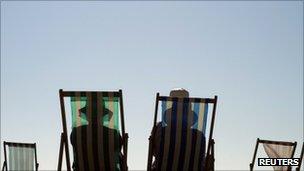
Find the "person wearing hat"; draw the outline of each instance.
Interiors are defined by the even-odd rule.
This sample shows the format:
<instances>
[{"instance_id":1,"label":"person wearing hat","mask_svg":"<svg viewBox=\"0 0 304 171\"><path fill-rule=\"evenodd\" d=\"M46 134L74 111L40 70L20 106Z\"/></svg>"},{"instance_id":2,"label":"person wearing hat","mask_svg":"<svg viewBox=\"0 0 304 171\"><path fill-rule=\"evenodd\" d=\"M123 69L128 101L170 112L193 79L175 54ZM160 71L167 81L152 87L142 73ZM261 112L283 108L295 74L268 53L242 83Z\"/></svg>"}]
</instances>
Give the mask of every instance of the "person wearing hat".
<instances>
[{"instance_id":1,"label":"person wearing hat","mask_svg":"<svg viewBox=\"0 0 304 171\"><path fill-rule=\"evenodd\" d=\"M161 148L161 140L162 132L163 132L167 129L168 129L166 125L173 120L174 120L178 121L176 114L176 112L172 112L172 108L168 108L164 113L164 117L162 122L158 122L156 126L157 127L154 127L151 134L153 150L152 153L155 159L152 165L152 170L160 170L159 166L158 166L160 158ZM202 134L202 147L205 148L205 135L201 132L195 129L192 129L192 126L196 124L198 119L198 115L193 111L189 112L193 119L191 123L184 124L180 123L178 124L182 125L182 131L186 131L190 129L191 129L192 138L193 135ZM186 90L182 88L176 88L170 91L170 97L182 98L186 98L189 97L189 92ZM178 105L184 105L182 104L178 104L183 102L178 102L177 106ZM190 121L186 121L182 120L181 122L188 122ZM178 168L178 170L183 170L183 168ZM168 118L172 118L169 121Z\"/></svg>"},{"instance_id":2,"label":"person wearing hat","mask_svg":"<svg viewBox=\"0 0 304 171\"><path fill-rule=\"evenodd\" d=\"M83 125L73 128L70 137L71 143L73 147L74 155L73 170L76 171L83 170L79 168L78 157L78 153L82 153L83 158L87 160L87 148L88 144L92 147L93 151L93 160L99 159L101 155L106 156L110 154L105 154L107 150L102 150L104 154L99 154L97 149L95 149L94 146L95 145L99 146L97 137L102 137L101 141L105 144L109 144L104 142L109 142L108 136L102 136L105 135L113 135L118 141L118 148L113 150L118 154L120 160L114 160L116 168L115 170L121 170L122 163L121 157L122 139L119 132L115 129L112 129L101 124L102 118L107 115L111 120L113 113L105 107L101 113L97 113L97 103L93 102L91 105L92 108L91 113L87 113L88 104L84 107L79 110L80 117L85 117L83 118L87 121L87 125ZM77 152L77 136L79 132L81 136L82 150L81 152ZM87 135L87 131L97 134L97 132L101 135L92 135L92 139L88 139ZM84 165L84 170L89 170L89 161L83 161ZM105 161L105 165L106 169L110 164L109 161ZM94 131L92 130L103 130L102 132ZM109 148L108 146L103 148ZM97 163L98 165L101 163Z\"/></svg>"}]
</instances>

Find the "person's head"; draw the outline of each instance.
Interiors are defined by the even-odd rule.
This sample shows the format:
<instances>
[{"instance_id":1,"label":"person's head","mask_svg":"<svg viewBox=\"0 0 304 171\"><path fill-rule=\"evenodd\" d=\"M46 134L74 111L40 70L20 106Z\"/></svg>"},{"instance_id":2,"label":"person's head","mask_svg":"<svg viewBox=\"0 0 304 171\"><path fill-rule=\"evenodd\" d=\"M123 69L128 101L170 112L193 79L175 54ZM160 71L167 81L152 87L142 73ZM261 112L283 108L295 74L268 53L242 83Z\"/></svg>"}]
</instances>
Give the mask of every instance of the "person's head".
<instances>
[{"instance_id":1,"label":"person's head","mask_svg":"<svg viewBox=\"0 0 304 171\"><path fill-rule=\"evenodd\" d=\"M175 88L170 91L170 96L173 97L179 97L180 98L189 97L189 93L186 89L180 88Z\"/></svg>"},{"instance_id":2,"label":"person's head","mask_svg":"<svg viewBox=\"0 0 304 171\"><path fill-rule=\"evenodd\" d=\"M185 98L189 97L189 93L186 89L182 88L175 88L170 91L170 97ZM167 119L169 114L171 115L171 119L176 119L177 116L176 115L172 115L172 108L170 108L166 110L164 118L165 123L168 123L168 121ZM192 122L187 124L188 127L190 127L196 123L198 118L197 114L193 111L186 113L189 115L194 115L192 116L193 120ZM183 102L179 102L178 101L177 106L181 105L184 106L184 104ZM189 118L189 117L190 116L186 117ZM177 108L179 108L178 106ZM187 121L189 121L188 119Z\"/></svg>"},{"instance_id":3,"label":"person's head","mask_svg":"<svg viewBox=\"0 0 304 171\"><path fill-rule=\"evenodd\" d=\"M90 125L91 124L98 123L98 121L101 121L104 116L108 115L109 119L111 119L113 114L111 111L103 106L102 111L99 111L97 107L98 104L97 103L93 103L91 104L85 104L87 105L80 109L79 108L81 116L82 115L85 115L86 119ZM92 107L88 110L88 106ZM90 114L86 114L89 112L90 112Z\"/></svg>"}]
</instances>

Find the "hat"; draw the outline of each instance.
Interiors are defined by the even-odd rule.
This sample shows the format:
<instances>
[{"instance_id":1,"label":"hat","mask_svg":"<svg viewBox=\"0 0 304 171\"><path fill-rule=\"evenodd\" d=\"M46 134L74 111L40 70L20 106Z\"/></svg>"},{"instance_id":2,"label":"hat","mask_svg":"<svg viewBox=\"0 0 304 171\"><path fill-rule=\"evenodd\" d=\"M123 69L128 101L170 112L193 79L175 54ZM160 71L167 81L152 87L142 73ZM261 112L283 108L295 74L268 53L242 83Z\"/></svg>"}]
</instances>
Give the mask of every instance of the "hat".
<instances>
[{"instance_id":1,"label":"hat","mask_svg":"<svg viewBox=\"0 0 304 171\"><path fill-rule=\"evenodd\" d=\"M186 89L182 88L175 88L170 91L170 96L173 97L178 97L182 98L185 97L189 97L189 93Z\"/></svg>"},{"instance_id":2,"label":"hat","mask_svg":"<svg viewBox=\"0 0 304 171\"><path fill-rule=\"evenodd\" d=\"M189 93L186 89L182 88L175 88L170 91L170 96L172 97L185 98L189 97ZM166 124L168 121L168 115L172 115L170 116L172 120L177 120L177 116L173 114L171 110L173 109L171 108L170 108L165 111L163 120ZM182 126L191 126L197 122L198 118L197 114L193 111L189 112L191 113L187 113L190 115L194 115L193 116L192 122L186 125L182 124ZM184 120L184 117L182 121L183 122L189 122L189 120Z\"/></svg>"}]
</instances>

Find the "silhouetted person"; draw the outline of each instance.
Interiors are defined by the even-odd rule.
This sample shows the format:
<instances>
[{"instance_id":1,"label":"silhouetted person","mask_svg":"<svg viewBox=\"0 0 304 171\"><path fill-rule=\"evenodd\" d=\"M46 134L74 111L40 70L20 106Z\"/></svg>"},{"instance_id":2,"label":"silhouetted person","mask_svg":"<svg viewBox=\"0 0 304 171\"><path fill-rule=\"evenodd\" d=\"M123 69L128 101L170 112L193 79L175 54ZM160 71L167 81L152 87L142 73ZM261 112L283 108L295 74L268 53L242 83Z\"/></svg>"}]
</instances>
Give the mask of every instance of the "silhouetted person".
<instances>
[{"instance_id":1,"label":"silhouetted person","mask_svg":"<svg viewBox=\"0 0 304 171\"><path fill-rule=\"evenodd\" d=\"M161 153L163 153L161 146L162 137L162 133L163 133L170 128L168 128L168 123L174 120L178 122L177 115L176 116L177 112L172 112L172 108L170 108L165 111L164 116L164 120L161 122L157 123L156 127L152 131L152 139L153 149L152 153L155 158L155 159L152 165L152 170L161 170L161 168L159 168L159 163L161 159ZM187 133L191 132L191 136L189 137L193 140L197 140L196 139L200 134L201 140L201 150L199 151L205 151L205 136L201 131L191 128L197 123L198 117L198 116L194 111L190 111L192 112L187 113L187 117L186 121L182 119L181 123L176 123L180 125L181 125L182 134L186 135ZM189 97L189 92L184 89L175 89L170 92L170 96L172 97L176 97L181 98ZM201 168L205 167L204 166L204 158L203 154L200 154L200 160L199 160ZM174 155L168 155L173 157L166 160L170 161L174 160ZM191 123L189 120L190 116L191 114L193 119ZM194 161L193 157L195 156L190 157L190 161ZM178 109L178 105L182 105L184 104L179 104L179 102L177 102L177 107ZM183 170L183 168L178 168L178 170ZM169 116L170 115L171 120L168 120ZM182 137L180 138L186 139L186 137ZM178 114L182 114L183 113L178 113ZM189 144L186 145L189 146Z\"/></svg>"},{"instance_id":2,"label":"silhouetted person","mask_svg":"<svg viewBox=\"0 0 304 171\"><path fill-rule=\"evenodd\" d=\"M97 113L97 104L93 102L92 107L91 114L87 115L87 106L80 109L79 112L81 115L85 115L87 120L88 124L73 128L70 137L73 148L74 154L74 158L73 167L74 171L78 171L82 170L87 171L92 170L89 168L94 168L93 170L101 170L101 163L100 161L102 155L103 157L103 166L104 170L113 170L111 167L114 161L115 166L115 170L122 170L122 153L121 155L122 140L119 131L115 130L103 125L103 117L108 115L110 121L113 114L110 110L104 108L102 113ZM79 145L79 141L77 144L77 136L81 136L81 148L77 147ZM109 152L110 146L114 147L114 154ZM110 159L109 155L116 156L120 156L115 159ZM115 141L109 137L110 135L114 136ZM100 143L101 141L103 145L102 150L98 149L102 147ZM83 164L78 163L79 159L83 159L79 161L83 163ZM99 151L104 151L101 155ZM88 160L91 158L93 162ZM83 149L79 152L78 149ZM93 153L91 155L88 153ZM88 156L92 156L90 158Z\"/></svg>"}]
</instances>

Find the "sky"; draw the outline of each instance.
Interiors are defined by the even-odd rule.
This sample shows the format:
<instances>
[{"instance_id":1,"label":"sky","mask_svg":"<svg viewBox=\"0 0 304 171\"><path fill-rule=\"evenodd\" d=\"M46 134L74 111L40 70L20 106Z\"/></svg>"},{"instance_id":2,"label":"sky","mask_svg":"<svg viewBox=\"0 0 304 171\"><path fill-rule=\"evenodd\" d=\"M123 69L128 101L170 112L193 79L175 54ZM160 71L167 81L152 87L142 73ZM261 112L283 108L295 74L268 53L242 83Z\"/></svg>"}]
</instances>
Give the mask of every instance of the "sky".
<instances>
[{"instance_id":1,"label":"sky","mask_svg":"<svg viewBox=\"0 0 304 171\"><path fill-rule=\"evenodd\" d=\"M156 92L167 96L172 88L182 87L190 91L190 96L201 97L213 97L218 94L217 114L214 131L215 147L215 169L248 170L257 137L264 139L298 142L298 148L294 156L299 156L301 145L303 141L303 2L299 1L264 1L253 2L247 1L222 2L194 1L142 1L93 1L89 2L79 1L52 2L48 1L15 2L1 1L1 141L36 142L39 168L43 170L51 170L57 168L60 139L62 129L58 90L101 90L106 91L123 89L126 131L129 133L128 158L129 169L145 169L147 164L148 140L152 127ZM1 144L1 162L3 162L3 149ZM261 148L258 154L264 155Z\"/></svg>"}]
</instances>

